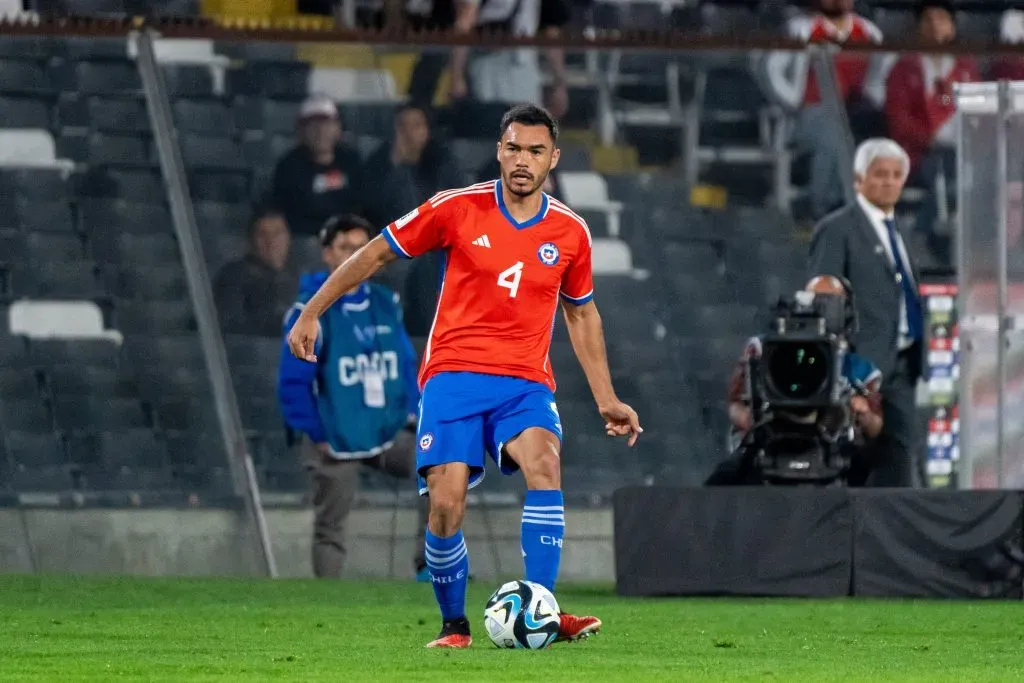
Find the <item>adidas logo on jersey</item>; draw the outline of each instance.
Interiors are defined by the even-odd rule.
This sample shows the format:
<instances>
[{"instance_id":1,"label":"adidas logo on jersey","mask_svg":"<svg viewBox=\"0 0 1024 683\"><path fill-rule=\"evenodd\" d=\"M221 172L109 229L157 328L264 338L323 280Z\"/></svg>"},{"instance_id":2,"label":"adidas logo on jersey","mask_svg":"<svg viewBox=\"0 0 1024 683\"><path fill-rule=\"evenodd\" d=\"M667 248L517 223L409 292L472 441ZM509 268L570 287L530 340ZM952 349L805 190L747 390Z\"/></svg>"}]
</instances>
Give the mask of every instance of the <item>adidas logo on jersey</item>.
<instances>
[{"instance_id":1,"label":"adidas logo on jersey","mask_svg":"<svg viewBox=\"0 0 1024 683\"><path fill-rule=\"evenodd\" d=\"M480 246L487 248L492 248L488 237L486 234L479 237L472 242L473 245Z\"/></svg>"}]
</instances>

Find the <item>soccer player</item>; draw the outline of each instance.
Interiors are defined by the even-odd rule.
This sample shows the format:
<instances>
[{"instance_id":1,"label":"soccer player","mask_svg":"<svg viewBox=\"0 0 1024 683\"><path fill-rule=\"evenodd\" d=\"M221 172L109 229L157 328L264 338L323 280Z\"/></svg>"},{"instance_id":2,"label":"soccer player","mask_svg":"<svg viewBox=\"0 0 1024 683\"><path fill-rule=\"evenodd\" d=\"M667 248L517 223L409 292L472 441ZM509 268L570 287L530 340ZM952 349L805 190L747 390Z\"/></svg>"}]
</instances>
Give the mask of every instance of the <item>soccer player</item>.
<instances>
[{"instance_id":1,"label":"soccer player","mask_svg":"<svg viewBox=\"0 0 1024 683\"><path fill-rule=\"evenodd\" d=\"M553 394L555 386L548 356L555 315L561 302L573 347L586 375L608 436L626 436L631 447L642 431L636 412L616 397L610 377L600 316L593 300L591 237L585 221L563 204L540 190L559 158L557 124L548 112L534 105L518 105L503 116L497 148L501 179L440 193L386 227L382 233L335 270L308 303L289 333L288 344L297 357L314 363L319 316L344 293L357 286L390 261L441 249L444 256L437 310L421 367L417 459L421 495L428 492L430 508L424 552L442 619L441 633L427 647L467 648L472 643L464 603L470 562L461 530L468 490L485 476L485 450L506 475L522 470L527 487L520 532L526 579L554 589L563 542L564 514L559 455L562 430ZM575 640L599 631L602 624L596 617L561 614L559 640Z\"/></svg>"}]
</instances>

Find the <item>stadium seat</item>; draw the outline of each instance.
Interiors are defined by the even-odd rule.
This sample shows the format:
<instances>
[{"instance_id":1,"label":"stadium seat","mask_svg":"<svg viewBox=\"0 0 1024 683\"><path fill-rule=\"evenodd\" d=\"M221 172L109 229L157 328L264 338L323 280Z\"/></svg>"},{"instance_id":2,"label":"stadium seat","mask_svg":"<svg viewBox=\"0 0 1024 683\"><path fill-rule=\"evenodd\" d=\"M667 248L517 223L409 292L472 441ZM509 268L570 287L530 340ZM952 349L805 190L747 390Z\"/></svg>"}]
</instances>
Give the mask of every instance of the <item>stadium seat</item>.
<instances>
[{"instance_id":1,"label":"stadium seat","mask_svg":"<svg viewBox=\"0 0 1024 683\"><path fill-rule=\"evenodd\" d=\"M250 200L249 178L246 173L230 171L193 169L189 174L190 186L194 200L242 204Z\"/></svg>"},{"instance_id":2,"label":"stadium seat","mask_svg":"<svg viewBox=\"0 0 1024 683\"><path fill-rule=\"evenodd\" d=\"M279 134L289 136L294 136L298 120L299 103L291 100L276 100L257 97L237 97L232 106L235 123L238 129L257 132L268 135Z\"/></svg>"},{"instance_id":3,"label":"stadium seat","mask_svg":"<svg viewBox=\"0 0 1024 683\"><path fill-rule=\"evenodd\" d=\"M251 367L262 368L276 368L280 358L281 346L282 341L275 337L265 337L242 335L224 335L225 347L229 357L239 364Z\"/></svg>"},{"instance_id":4,"label":"stadium seat","mask_svg":"<svg viewBox=\"0 0 1024 683\"><path fill-rule=\"evenodd\" d=\"M154 165L157 161L156 151L151 138L135 135L119 135L96 133L88 137L89 153L89 162L94 165Z\"/></svg>"},{"instance_id":5,"label":"stadium seat","mask_svg":"<svg viewBox=\"0 0 1024 683\"><path fill-rule=\"evenodd\" d=\"M141 133L150 131L150 122L144 99L93 97L87 99L89 127L94 130L101 132L124 133Z\"/></svg>"},{"instance_id":6,"label":"stadium seat","mask_svg":"<svg viewBox=\"0 0 1024 683\"><path fill-rule=\"evenodd\" d=\"M234 119L228 106L217 100L180 99L173 103L173 112L175 124L179 131L192 134L220 137L230 137L234 131Z\"/></svg>"},{"instance_id":7,"label":"stadium seat","mask_svg":"<svg viewBox=\"0 0 1024 683\"><path fill-rule=\"evenodd\" d=\"M177 242L171 234L124 234L117 235L112 245L104 239L92 241L92 252L99 262L129 264L134 269L142 269L151 264L157 266L164 264L178 262L179 252Z\"/></svg>"},{"instance_id":8,"label":"stadium seat","mask_svg":"<svg viewBox=\"0 0 1024 683\"><path fill-rule=\"evenodd\" d=\"M17 431L36 434L49 433L53 430L53 419L40 397L23 399L6 399L0 400L0 423L6 432Z\"/></svg>"},{"instance_id":9,"label":"stadium seat","mask_svg":"<svg viewBox=\"0 0 1024 683\"><path fill-rule=\"evenodd\" d=\"M0 402L6 399L27 399L39 397L39 384L37 374L32 367L0 365Z\"/></svg>"},{"instance_id":10,"label":"stadium seat","mask_svg":"<svg viewBox=\"0 0 1024 683\"><path fill-rule=\"evenodd\" d=\"M166 440L170 462L175 478L179 485L187 489L208 492L230 493L233 489L223 442L219 434L212 432L198 434L197 433L168 433Z\"/></svg>"},{"instance_id":11,"label":"stadium seat","mask_svg":"<svg viewBox=\"0 0 1024 683\"><path fill-rule=\"evenodd\" d=\"M25 244L27 254L32 262L49 261L78 261L85 257L84 248L81 240L77 235L53 233L34 232L26 235Z\"/></svg>"},{"instance_id":12,"label":"stadium seat","mask_svg":"<svg viewBox=\"0 0 1024 683\"><path fill-rule=\"evenodd\" d=\"M185 163L189 168L224 169L247 169L240 145L231 140L223 137L209 137L187 134L179 136L182 147L182 152ZM241 185L243 192L248 193L248 182L245 178ZM243 197L248 195L238 195Z\"/></svg>"},{"instance_id":13,"label":"stadium seat","mask_svg":"<svg viewBox=\"0 0 1024 683\"><path fill-rule=\"evenodd\" d=\"M96 431L144 428L149 426L147 418L138 400L130 398L119 398L92 396L72 395L56 398L54 405L54 418L59 429L66 431Z\"/></svg>"},{"instance_id":14,"label":"stadium seat","mask_svg":"<svg viewBox=\"0 0 1024 683\"><path fill-rule=\"evenodd\" d=\"M54 89L53 84L42 62L24 60L2 59L0 63L0 92L7 94L48 95L53 93Z\"/></svg>"},{"instance_id":15,"label":"stadium seat","mask_svg":"<svg viewBox=\"0 0 1024 683\"><path fill-rule=\"evenodd\" d=\"M209 68L201 66L183 65L179 64L171 65L164 64L162 67L167 88L170 96L175 98L184 97L207 97L212 95L214 90L213 77Z\"/></svg>"},{"instance_id":16,"label":"stadium seat","mask_svg":"<svg viewBox=\"0 0 1024 683\"><path fill-rule=\"evenodd\" d=\"M29 345L32 363L41 367L74 364L82 366L99 366L112 368L117 365L121 354L119 345L113 341L93 339L77 339L73 340L32 340Z\"/></svg>"},{"instance_id":17,"label":"stadium seat","mask_svg":"<svg viewBox=\"0 0 1024 683\"><path fill-rule=\"evenodd\" d=\"M16 296L48 299L101 299L107 296L106 290L97 280L95 263L80 260L79 262L26 264L15 269L12 274L12 285Z\"/></svg>"},{"instance_id":18,"label":"stadium seat","mask_svg":"<svg viewBox=\"0 0 1024 683\"><path fill-rule=\"evenodd\" d=\"M12 466L11 474L12 478L11 484L14 489L21 492L70 490L72 485L64 443L51 432L36 434L21 432L7 432L4 437Z\"/></svg>"},{"instance_id":19,"label":"stadium seat","mask_svg":"<svg viewBox=\"0 0 1024 683\"><path fill-rule=\"evenodd\" d=\"M293 62L249 62L238 68L227 70L227 87L232 94L241 95L262 95L272 98L302 100L307 94L307 82L309 75L309 66L303 63Z\"/></svg>"},{"instance_id":20,"label":"stadium seat","mask_svg":"<svg viewBox=\"0 0 1024 683\"><path fill-rule=\"evenodd\" d=\"M0 167L28 167L57 168L69 171L73 168L73 164L67 160L57 158L54 140L49 131L40 129L0 129Z\"/></svg>"},{"instance_id":21,"label":"stadium seat","mask_svg":"<svg viewBox=\"0 0 1024 683\"><path fill-rule=\"evenodd\" d=\"M115 303L115 316L117 329L126 334L140 334L145 333L162 334L178 334L196 330L197 325L193 315L191 303L187 301L160 301L155 303L120 300Z\"/></svg>"},{"instance_id":22,"label":"stadium seat","mask_svg":"<svg viewBox=\"0 0 1024 683\"><path fill-rule=\"evenodd\" d=\"M22 261L26 252L25 239L24 235L19 231L11 229L0 229L0 263L16 264Z\"/></svg>"},{"instance_id":23,"label":"stadium seat","mask_svg":"<svg viewBox=\"0 0 1024 683\"><path fill-rule=\"evenodd\" d=\"M162 300L184 300L190 296L184 270L180 264L162 266L152 265L138 269L122 269L115 275L112 288L117 297L124 299L137 299L149 301Z\"/></svg>"},{"instance_id":24,"label":"stadium seat","mask_svg":"<svg viewBox=\"0 0 1024 683\"><path fill-rule=\"evenodd\" d=\"M138 366L138 359L132 359L133 366L140 369L137 376L140 395L152 403L162 399L209 396L212 390L205 368L164 366L157 364Z\"/></svg>"},{"instance_id":25,"label":"stadium seat","mask_svg":"<svg viewBox=\"0 0 1024 683\"><path fill-rule=\"evenodd\" d=\"M26 335L32 340L47 339L106 339L119 344L121 337L119 333L106 329L103 314L98 305L91 301L55 301L21 300L13 303L8 314L11 333Z\"/></svg>"},{"instance_id":26,"label":"stadium seat","mask_svg":"<svg viewBox=\"0 0 1024 683\"><path fill-rule=\"evenodd\" d=\"M593 269L595 274L612 275L629 275L633 273L632 253L628 245L622 240L611 238L593 238L592 245L592 251Z\"/></svg>"},{"instance_id":27,"label":"stadium seat","mask_svg":"<svg viewBox=\"0 0 1024 683\"><path fill-rule=\"evenodd\" d=\"M107 197L151 204L159 204L165 201L166 194L161 174L155 169L134 168L128 169L110 167L102 169L94 169L82 179L81 193L88 197Z\"/></svg>"},{"instance_id":28,"label":"stadium seat","mask_svg":"<svg viewBox=\"0 0 1024 683\"><path fill-rule=\"evenodd\" d=\"M23 201L19 200L15 206L9 208L19 228L26 232L44 231L49 232L70 232L74 230L74 222L69 205L64 201Z\"/></svg>"},{"instance_id":29,"label":"stadium seat","mask_svg":"<svg viewBox=\"0 0 1024 683\"><path fill-rule=\"evenodd\" d=\"M134 64L126 60L109 59L111 60L82 61L74 65L74 76L78 92L84 95L109 95L124 94L133 95L141 93L141 80Z\"/></svg>"},{"instance_id":30,"label":"stadium seat","mask_svg":"<svg viewBox=\"0 0 1024 683\"><path fill-rule=\"evenodd\" d=\"M278 425L283 429L285 424L277 401L275 397L264 398L240 397L239 406L243 426L247 429L254 430L266 429Z\"/></svg>"},{"instance_id":31,"label":"stadium seat","mask_svg":"<svg viewBox=\"0 0 1024 683\"><path fill-rule=\"evenodd\" d=\"M33 168L11 168L0 170L0 205L12 199L17 198L16 204L59 203L65 201L68 197L68 190L67 181L63 173L57 169Z\"/></svg>"},{"instance_id":32,"label":"stadium seat","mask_svg":"<svg viewBox=\"0 0 1024 683\"><path fill-rule=\"evenodd\" d=\"M24 367L29 357L28 349L26 341L23 337L11 336L6 333L6 319L0 327L3 331L0 334L0 367Z\"/></svg>"},{"instance_id":33,"label":"stadium seat","mask_svg":"<svg viewBox=\"0 0 1024 683\"><path fill-rule=\"evenodd\" d=\"M380 69L314 68L309 75L308 92L325 94L336 102L372 102L391 101L396 99L396 87L393 75L390 71Z\"/></svg>"},{"instance_id":34,"label":"stadium seat","mask_svg":"<svg viewBox=\"0 0 1024 683\"><path fill-rule=\"evenodd\" d=\"M89 234L105 233L114 235L125 232L136 233L158 233L173 234L170 212L163 206L117 199L118 200L87 200L80 203L80 212L84 231Z\"/></svg>"},{"instance_id":35,"label":"stadium seat","mask_svg":"<svg viewBox=\"0 0 1024 683\"><path fill-rule=\"evenodd\" d=\"M112 367L96 366L84 366L77 364L55 364L46 369L45 373L50 394L55 397L92 396L99 398L110 397L120 397L125 398L138 395L138 389L133 376L126 372Z\"/></svg>"},{"instance_id":36,"label":"stadium seat","mask_svg":"<svg viewBox=\"0 0 1024 683\"><path fill-rule=\"evenodd\" d=\"M26 97L0 97L0 120L6 128L37 128L41 126L49 127L51 123L51 108L45 100Z\"/></svg>"},{"instance_id":37,"label":"stadium seat","mask_svg":"<svg viewBox=\"0 0 1024 683\"><path fill-rule=\"evenodd\" d=\"M394 135L394 124L397 106L389 97L383 98L385 102L373 101L380 98L370 97L368 102L361 102L346 98L339 98L339 115L346 134L371 137L378 140L385 139L391 139ZM491 145L493 151L493 141Z\"/></svg>"},{"instance_id":38,"label":"stadium seat","mask_svg":"<svg viewBox=\"0 0 1024 683\"><path fill-rule=\"evenodd\" d=\"M620 231L622 204L609 198L607 183L601 175L591 172L558 172L559 186L567 204L575 210L584 210L604 213L606 219L608 237L619 237Z\"/></svg>"},{"instance_id":39,"label":"stadium seat","mask_svg":"<svg viewBox=\"0 0 1024 683\"><path fill-rule=\"evenodd\" d=\"M178 399L168 398L157 402L155 408L158 424L161 429L188 432L218 434L220 428L215 407L212 403L198 398L186 398Z\"/></svg>"}]
</instances>

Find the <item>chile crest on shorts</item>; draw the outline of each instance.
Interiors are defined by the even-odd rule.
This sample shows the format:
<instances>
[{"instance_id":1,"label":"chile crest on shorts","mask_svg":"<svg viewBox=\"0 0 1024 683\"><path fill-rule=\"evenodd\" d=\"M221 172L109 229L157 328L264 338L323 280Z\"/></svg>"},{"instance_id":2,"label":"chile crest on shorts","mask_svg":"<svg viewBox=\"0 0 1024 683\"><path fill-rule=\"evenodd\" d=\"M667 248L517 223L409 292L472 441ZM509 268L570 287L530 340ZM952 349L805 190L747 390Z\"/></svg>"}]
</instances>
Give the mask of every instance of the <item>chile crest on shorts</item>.
<instances>
[{"instance_id":1,"label":"chile crest on shorts","mask_svg":"<svg viewBox=\"0 0 1024 683\"><path fill-rule=\"evenodd\" d=\"M548 266L553 266L557 264L560 258L560 253L558 248L553 242L546 242L539 247L538 252L538 257L541 262Z\"/></svg>"}]
</instances>

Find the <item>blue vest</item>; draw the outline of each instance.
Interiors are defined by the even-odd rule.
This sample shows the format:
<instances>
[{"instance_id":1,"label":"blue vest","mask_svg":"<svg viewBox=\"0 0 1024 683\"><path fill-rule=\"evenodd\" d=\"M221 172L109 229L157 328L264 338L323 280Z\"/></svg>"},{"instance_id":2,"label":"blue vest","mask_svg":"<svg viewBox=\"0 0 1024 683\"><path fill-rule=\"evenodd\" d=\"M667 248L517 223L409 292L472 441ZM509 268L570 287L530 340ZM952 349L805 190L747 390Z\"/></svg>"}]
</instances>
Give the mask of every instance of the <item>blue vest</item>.
<instances>
[{"instance_id":1,"label":"blue vest","mask_svg":"<svg viewBox=\"0 0 1024 683\"><path fill-rule=\"evenodd\" d=\"M363 284L357 291L338 300L320 318L321 331L316 344L317 364L313 365L295 358L284 348L279 373L279 395L283 413L289 425L308 434L313 441L329 443L336 457L343 459L370 457L385 449L416 413L419 394L416 384L417 362L412 345L404 329L397 296L384 286ZM302 307L327 277L327 272L303 277L300 297L285 321L285 334L290 330ZM368 407L364 380L367 371L379 373L383 379L384 407Z\"/></svg>"}]
</instances>

